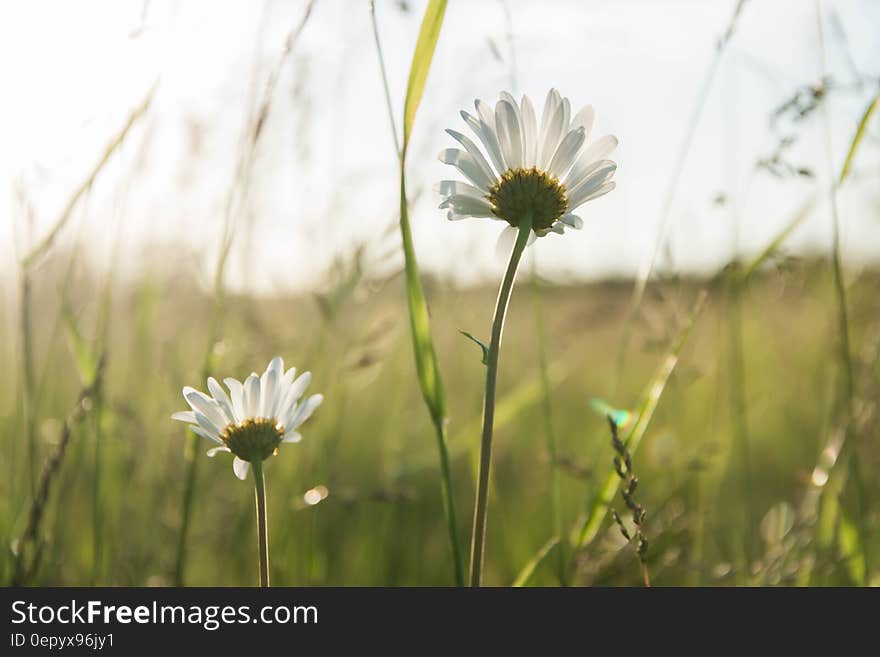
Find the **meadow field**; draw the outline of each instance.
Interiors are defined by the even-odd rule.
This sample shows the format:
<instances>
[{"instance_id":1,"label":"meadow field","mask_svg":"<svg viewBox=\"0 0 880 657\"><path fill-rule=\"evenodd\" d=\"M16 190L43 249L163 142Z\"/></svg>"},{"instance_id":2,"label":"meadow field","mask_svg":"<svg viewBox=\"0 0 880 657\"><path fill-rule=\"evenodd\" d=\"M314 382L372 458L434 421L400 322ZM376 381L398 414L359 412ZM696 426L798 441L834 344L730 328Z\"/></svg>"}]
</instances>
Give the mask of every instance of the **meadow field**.
<instances>
[{"instance_id":1,"label":"meadow field","mask_svg":"<svg viewBox=\"0 0 880 657\"><path fill-rule=\"evenodd\" d=\"M622 369L618 357L631 289L627 283L539 287L563 528L577 529L613 468L608 424L587 402L597 396L622 409L634 409L673 345L701 289L709 298L684 346L634 459L649 541L647 563L655 584L868 584L868 566L879 558L877 504L860 508L848 459L836 464L827 483L813 471L830 465L823 454L839 429L834 392L838 385L829 266L807 261L758 274L741 292L739 330L721 279L667 281L647 298L634 326ZM227 300L228 326L214 349L214 368L239 378L276 353L316 373L313 384L328 400L305 431L306 439L267 463L274 582L289 585L446 585L451 577L433 435L415 378L400 276L382 282L344 276L331 307L321 297L232 297ZM181 273L155 273L113 292L100 403L76 425L41 528L42 557L31 584L173 585L186 472L185 431L168 416L181 406L180 386L198 379L206 346L203 317L211 313L211 299ZM501 369L494 480L487 550L487 583L509 585L555 533L551 509L552 483L533 291L527 276L513 298ZM494 289L461 289L432 279L427 288L449 408L449 443L463 536L472 502L480 417L480 352L457 331L487 324ZM254 580L254 523L250 485L233 478L228 461L203 459L199 443L198 483L187 550L185 583L193 585L248 585ZM98 281L57 271L35 295L34 346L39 358L38 465L50 454L82 383L64 319L53 311L59 287L69 287L71 312L82 335L94 335L101 304ZM852 332L862 418L842 449L859 460L865 500L878 500L878 387L880 383L880 303L878 274L866 271L851 283ZM609 518L582 550L565 544L566 580L574 584L632 585L642 583L637 558ZM28 512L27 452L16 407L17 385L6 382L3 427L3 534L11 542L22 531ZM558 547L535 568L532 584L555 585L560 579ZM2 575L10 578L13 562L8 552ZM625 516L625 506L617 496L612 504Z\"/></svg>"},{"instance_id":2,"label":"meadow field","mask_svg":"<svg viewBox=\"0 0 880 657\"><path fill-rule=\"evenodd\" d=\"M657 3L553 3L566 15L603 17L621 49L637 47L635 60L547 74L535 53L601 55L602 43L554 36L528 3L364 2L357 14L345 2L267 2L259 14L243 3L219 12L212 30L189 32L206 10L135 2L92 32L118 49L100 53L95 85L121 95L80 106L87 93L72 95L69 118L61 102L33 103L34 117L59 117L9 138L10 222L3 218L0 344L0 580L6 586L254 586L453 586L880 586L880 288L877 107L876 34L861 34L859 2L799 7L791 25L810 34L790 47L814 54L818 65L786 70L787 48L765 30L775 9L744 1L668 4L700 27L702 62L696 67L681 36L644 37ZM278 409L293 379L264 378L242 420L207 377L245 379L277 357L313 377L307 390L318 407L291 444L281 444L299 424ZM457 112L475 97L477 118L461 113L492 161L476 155ZM214 439L224 453L206 459L209 444L171 414L204 432L217 411ZM487 517L485 562L467 558ZM597 101L579 112L553 85L586 102L595 81ZM505 93L521 84L537 95L540 123L529 100ZM473 185L443 179L445 164L455 164ZM676 64L667 78L656 77L665 56ZM500 224L515 241L496 247ZM468 52L484 58L467 76ZM679 73L691 82L665 95ZM207 402L185 386L212 393Z\"/></svg>"}]
</instances>

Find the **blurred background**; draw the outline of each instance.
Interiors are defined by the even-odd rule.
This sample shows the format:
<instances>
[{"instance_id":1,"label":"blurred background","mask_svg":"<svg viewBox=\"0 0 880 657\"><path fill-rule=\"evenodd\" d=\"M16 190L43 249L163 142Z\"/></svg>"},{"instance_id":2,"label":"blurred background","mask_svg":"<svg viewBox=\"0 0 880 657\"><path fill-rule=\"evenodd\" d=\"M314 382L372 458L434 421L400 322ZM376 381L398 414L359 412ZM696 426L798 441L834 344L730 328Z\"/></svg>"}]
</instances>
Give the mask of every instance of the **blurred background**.
<instances>
[{"instance_id":1,"label":"blurred background","mask_svg":"<svg viewBox=\"0 0 880 657\"><path fill-rule=\"evenodd\" d=\"M251 491L220 457L190 468L185 431L168 417L184 407L182 385L204 388L204 375L244 377L276 355L315 374L313 389L327 398L296 444L267 465L274 581L279 584L396 585L452 583L434 436L415 378L401 270L398 163L376 45L380 38L395 124L399 129L409 68L426 2L347 0L225 2L133 0L108 2L11 2L0 7L0 68L7 92L0 111L0 371L7 372L0 397L0 524L3 580L45 585L250 584L256 579ZM486 580L507 585L525 573L530 584L640 584L638 555L599 503L614 453L600 404L620 409L641 444L633 459L646 516L647 565L656 584L880 584L878 401L880 386L880 111L880 4L871 0L482 1L449 3L408 155L410 215L448 399L451 452L461 533L469 535L483 384L479 350L457 331L487 337L503 263L494 252L499 225L485 221L446 222L431 186L451 173L435 158L476 98L494 101L500 90L529 94L540 106L549 87L597 111L595 135L616 134L617 190L585 207L585 230L545 238L529 250L512 303L502 360ZM589 541L568 540L588 523ZM623 500L612 502L634 532ZM656 386L656 413L643 413Z\"/></svg>"}]
</instances>

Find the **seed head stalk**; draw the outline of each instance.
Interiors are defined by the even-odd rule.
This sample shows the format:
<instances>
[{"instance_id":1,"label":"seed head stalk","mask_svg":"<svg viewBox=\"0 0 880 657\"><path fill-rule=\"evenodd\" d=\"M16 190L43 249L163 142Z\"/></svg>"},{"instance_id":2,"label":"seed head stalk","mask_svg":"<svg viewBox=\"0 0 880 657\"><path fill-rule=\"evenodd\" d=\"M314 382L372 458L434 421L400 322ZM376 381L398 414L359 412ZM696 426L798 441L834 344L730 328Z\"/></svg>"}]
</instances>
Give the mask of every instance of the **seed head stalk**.
<instances>
[{"instance_id":1,"label":"seed head stalk","mask_svg":"<svg viewBox=\"0 0 880 657\"><path fill-rule=\"evenodd\" d=\"M471 546L470 586L478 588L481 584L487 515L488 497L495 404L495 395L499 355L506 311L520 260L528 241L532 228L533 217L530 212L524 215L520 222L517 237L497 299L487 359L487 369L478 481Z\"/></svg>"},{"instance_id":2,"label":"seed head stalk","mask_svg":"<svg viewBox=\"0 0 880 657\"><path fill-rule=\"evenodd\" d=\"M258 531L259 573L261 587L269 587L269 556L268 552L266 500L262 461L257 459L251 462L255 486L255 495Z\"/></svg>"}]
</instances>

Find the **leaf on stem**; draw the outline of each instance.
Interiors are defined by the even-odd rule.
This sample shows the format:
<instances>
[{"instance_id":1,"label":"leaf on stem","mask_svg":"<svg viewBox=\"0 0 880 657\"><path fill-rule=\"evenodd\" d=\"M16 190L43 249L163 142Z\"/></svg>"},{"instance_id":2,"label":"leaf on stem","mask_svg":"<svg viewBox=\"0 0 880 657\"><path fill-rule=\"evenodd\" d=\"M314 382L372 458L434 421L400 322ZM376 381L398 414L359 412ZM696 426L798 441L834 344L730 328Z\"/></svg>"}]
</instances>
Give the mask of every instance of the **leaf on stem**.
<instances>
[{"instance_id":1,"label":"leaf on stem","mask_svg":"<svg viewBox=\"0 0 880 657\"><path fill-rule=\"evenodd\" d=\"M489 348L487 344L480 340L470 333L466 331L459 329L459 332L467 338L474 342L481 350L481 361L483 365L488 365L488 358Z\"/></svg>"}]
</instances>

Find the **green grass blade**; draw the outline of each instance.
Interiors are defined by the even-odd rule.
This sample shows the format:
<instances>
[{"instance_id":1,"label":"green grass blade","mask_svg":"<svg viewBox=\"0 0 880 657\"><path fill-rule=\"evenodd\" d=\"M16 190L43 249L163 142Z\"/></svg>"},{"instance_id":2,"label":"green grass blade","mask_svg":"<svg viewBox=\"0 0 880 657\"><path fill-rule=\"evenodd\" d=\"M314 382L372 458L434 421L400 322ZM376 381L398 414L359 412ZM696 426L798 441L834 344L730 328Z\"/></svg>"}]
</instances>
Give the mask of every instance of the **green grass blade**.
<instances>
[{"instance_id":1,"label":"green grass blade","mask_svg":"<svg viewBox=\"0 0 880 657\"><path fill-rule=\"evenodd\" d=\"M701 311L706 299L706 293L702 292L698 297L687 323L680 333L675 343L663 360L646 390L637 413L637 418L624 441L627 445L631 453L635 453L652 419L668 380L676 366L682 349L688 338L697 317ZM579 548L585 547L595 538L604 519L610 504L619 489L620 479L613 469L608 476L599 494L593 503L586 518L575 535L574 545Z\"/></svg>"},{"instance_id":2,"label":"green grass blade","mask_svg":"<svg viewBox=\"0 0 880 657\"><path fill-rule=\"evenodd\" d=\"M559 537L555 536L549 539L526 564L517 576L511 587L523 587L527 585L540 565L559 544Z\"/></svg>"},{"instance_id":3,"label":"green grass blade","mask_svg":"<svg viewBox=\"0 0 880 657\"><path fill-rule=\"evenodd\" d=\"M742 275L742 280L746 280L751 277L754 273L779 251L782 245L805 219L813 208L815 202L815 198L810 198L801 206L792 218L769 244L743 269Z\"/></svg>"},{"instance_id":4,"label":"green grass blade","mask_svg":"<svg viewBox=\"0 0 880 657\"><path fill-rule=\"evenodd\" d=\"M857 524L851 520L846 512L842 511L840 515L839 534L838 538L840 548L847 571L854 585L864 587L867 583L867 564L864 547L861 540L861 532Z\"/></svg>"},{"instance_id":5,"label":"green grass blade","mask_svg":"<svg viewBox=\"0 0 880 657\"><path fill-rule=\"evenodd\" d=\"M445 398L431 332L429 314L420 277L410 226L406 188L405 163L406 152L417 109L420 103L445 13L446 1L431 1L426 9L422 23L411 66L405 102L403 144L400 181L400 225L405 263L405 278L411 330L413 340L417 372L422 393L435 424L445 422Z\"/></svg>"},{"instance_id":6,"label":"green grass blade","mask_svg":"<svg viewBox=\"0 0 880 657\"><path fill-rule=\"evenodd\" d=\"M422 22L410 70L404 112L403 139L403 154L405 155L416 113L420 103L442 25L447 4L446 0L431 0L426 9Z\"/></svg>"},{"instance_id":7,"label":"green grass blade","mask_svg":"<svg viewBox=\"0 0 880 657\"><path fill-rule=\"evenodd\" d=\"M403 143L400 155L400 227L405 266L405 282L416 368L421 391L431 416L437 439L441 472L443 501L453 555L455 581L458 586L464 585L464 565L458 533L450 465L447 445L445 396L432 336L428 309L420 277L410 226L406 188L406 153L417 109L420 103L445 13L446 3L432 0L425 11L411 66L405 102Z\"/></svg>"},{"instance_id":8,"label":"green grass blade","mask_svg":"<svg viewBox=\"0 0 880 657\"><path fill-rule=\"evenodd\" d=\"M97 354L93 353L92 346L83 336L80 330L73 311L67 298L65 289L65 297L62 303L61 313L69 345L80 379L80 383L85 387L93 381L97 370L98 360Z\"/></svg>"},{"instance_id":9,"label":"green grass blade","mask_svg":"<svg viewBox=\"0 0 880 657\"><path fill-rule=\"evenodd\" d=\"M849 174L858 148L861 143L866 132L866 129L871 117L880 103L880 92L879 92L868 105L860 121L841 171L838 184L842 184Z\"/></svg>"},{"instance_id":10,"label":"green grass blade","mask_svg":"<svg viewBox=\"0 0 880 657\"><path fill-rule=\"evenodd\" d=\"M444 421L445 415L445 398L431 332L428 308L420 278L408 216L405 186L405 176L402 171L401 175L400 224L405 263L405 274L406 290L410 319L410 328L413 339L414 352L418 377L423 396L435 423Z\"/></svg>"}]
</instances>

